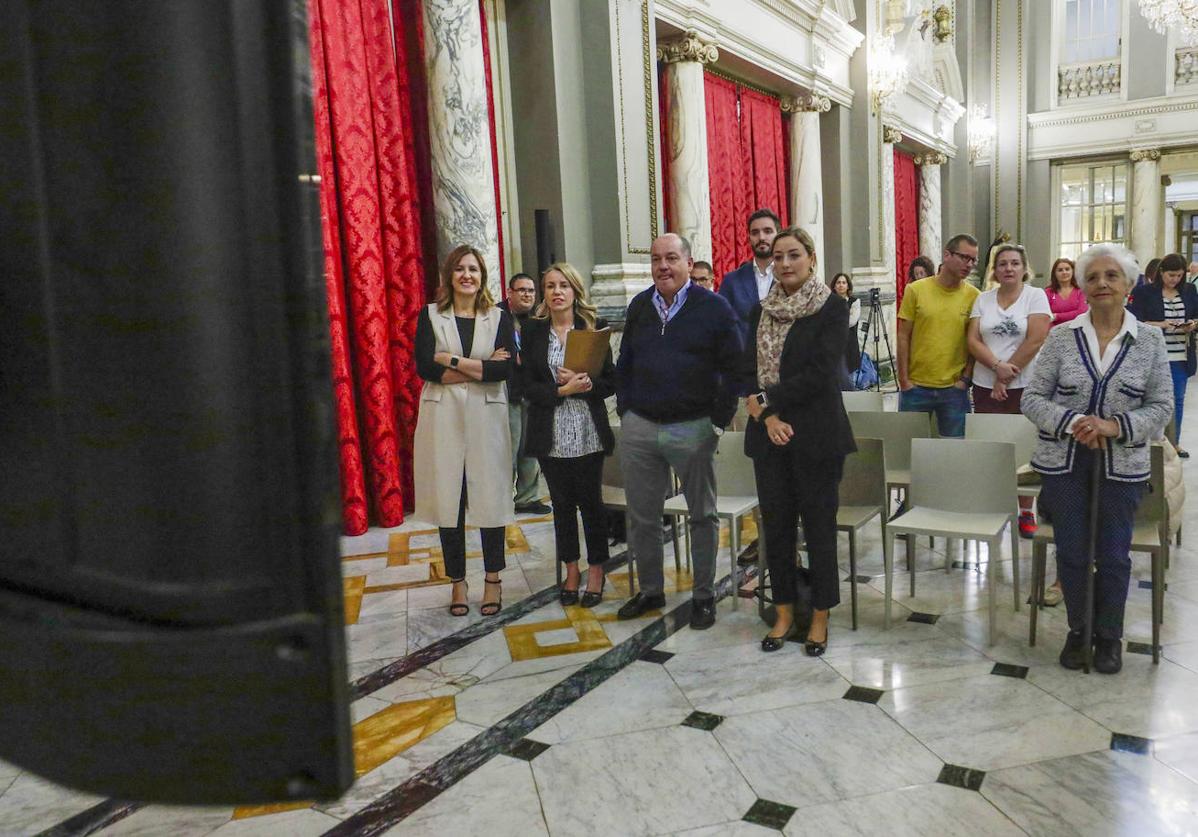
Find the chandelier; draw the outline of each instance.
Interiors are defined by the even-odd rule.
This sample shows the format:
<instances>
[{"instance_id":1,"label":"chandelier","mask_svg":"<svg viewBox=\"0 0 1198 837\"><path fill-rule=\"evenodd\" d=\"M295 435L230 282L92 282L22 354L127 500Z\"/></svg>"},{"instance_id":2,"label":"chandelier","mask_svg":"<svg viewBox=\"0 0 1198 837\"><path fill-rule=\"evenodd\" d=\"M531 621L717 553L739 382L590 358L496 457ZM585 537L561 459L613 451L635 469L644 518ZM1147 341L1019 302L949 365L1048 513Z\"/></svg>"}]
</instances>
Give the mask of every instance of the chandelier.
<instances>
[{"instance_id":1,"label":"chandelier","mask_svg":"<svg viewBox=\"0 0 1198 837\"><path fill-rule=\"evenodd\" d=\"M1198 45L1198 0L1139 0L1141 14L1157 32L1166 35L1172 32L1183 45Z\"/></svg>"}]
</instances>

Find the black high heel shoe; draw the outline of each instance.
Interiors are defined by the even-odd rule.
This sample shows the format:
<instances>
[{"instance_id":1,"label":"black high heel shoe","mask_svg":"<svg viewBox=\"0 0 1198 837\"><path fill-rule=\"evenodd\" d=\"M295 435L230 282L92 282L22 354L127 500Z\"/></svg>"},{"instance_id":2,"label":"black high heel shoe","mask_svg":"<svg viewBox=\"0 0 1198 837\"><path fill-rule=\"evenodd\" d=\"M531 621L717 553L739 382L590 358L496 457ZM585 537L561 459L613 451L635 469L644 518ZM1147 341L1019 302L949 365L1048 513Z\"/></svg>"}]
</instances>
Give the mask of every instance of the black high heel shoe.
<instances>
[{"instance_id":1,"label":"black high heel shoe","mask_svg":"<svg viewBox=\"0 0 1198 837\"><path fill-rule=\"evenodd\" d=\"M497 600L490 602L484 602L479 609L482 616L492 616L500 612L502 608L502 595L501 580L496 580L484 579L484 584L500 586L500 595Z\"/></svg>"},{"instance_id":2,"label":"black high heel shoe","mask_svg":"<svg viewBox=\"0 0 1198 837\"><path fill-rule=\"evenodd\" d=\"M465 617L469 612L469 606L467 602L452 603L449 607L449 613L455 617ZM451 580L453 585L462 584L468 597L468 585L463 578L456 580Z\"/></svg>"},{"instance_id":3,"label":"black high heel shoe","mask_svg":"<svg viewBox=\"0 0 1198 837\"><path fill-rule=\"evenodd\" d=\"M795 640L798 636L798 623L793 621L791 625L782 636L776 637L768 635L761 640L761 648L763 652L773 652L781 649L785 644L787 640Z\"/></svg>"},{"instance_id":4,"label":"black high heel shoe","mask_svg":"<svg viewBox=\"0 0 1198 837\"><path fill-rule=\"evenodd\" d=\"M821 642L812 641L809 637L804 641L804 651L808 656L815 657L821 657L826 651L830 634L830 623L825 626L825 639Z\"/></svg>"}]
</instances>

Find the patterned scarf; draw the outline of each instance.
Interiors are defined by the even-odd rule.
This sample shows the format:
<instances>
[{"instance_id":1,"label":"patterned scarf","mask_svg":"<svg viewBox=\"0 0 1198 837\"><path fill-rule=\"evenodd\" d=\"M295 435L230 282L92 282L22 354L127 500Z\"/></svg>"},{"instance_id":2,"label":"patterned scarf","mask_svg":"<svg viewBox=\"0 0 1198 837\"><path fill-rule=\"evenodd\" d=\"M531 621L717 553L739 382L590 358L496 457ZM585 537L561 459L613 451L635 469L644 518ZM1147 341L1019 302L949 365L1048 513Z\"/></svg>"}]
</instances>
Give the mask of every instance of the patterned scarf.
<instances>
[{"instance_id":1,"label":"patterned scarf","mask_svg":"<svg viewBox=\"0 0 1198 837\"><path fill-rule=\"evenodd\" d=\"M762 312L757 331L757 355L758 385L763 389L777 384L780 376L779 369L783 344L792 325L796 320L809 316L819 311L831 295L831 289L813 274L797 291L788 296L783 289L781 283L776 281L762 302Z\"/></svg>"}]
</instances>

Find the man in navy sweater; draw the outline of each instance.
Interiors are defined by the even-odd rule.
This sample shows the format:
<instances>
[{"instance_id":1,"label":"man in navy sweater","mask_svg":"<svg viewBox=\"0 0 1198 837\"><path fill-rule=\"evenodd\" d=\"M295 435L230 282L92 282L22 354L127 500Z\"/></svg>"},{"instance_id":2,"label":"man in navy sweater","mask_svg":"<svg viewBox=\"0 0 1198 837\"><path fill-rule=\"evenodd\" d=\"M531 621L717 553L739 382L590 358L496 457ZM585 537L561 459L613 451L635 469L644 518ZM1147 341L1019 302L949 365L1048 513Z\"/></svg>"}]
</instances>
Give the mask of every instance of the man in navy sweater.
<instances>
[{"instance_id":1,"label":"man in navy sweater","mask_svg":"<svg viewBox=\"0 0 1198 837\"><path fill-rule=\"evenodd\" d=\"M773 268L772 249L773 241L780 228L780 220L774 212L767 208L762 208L753 213L748 219L748 236L753 258L724 276L718 293L728 301L737 315L743 342L749 342L748 327L750 313L754 305L765 297L773 283Z\"/></svg>"},{"instance_id":2,"label":"man in navy sweater","mask_svg":"<svg viewBox=\"0 0 1198 837\"><path fill-rule=\"evenodd\" d=\"M743 346L735 313L725 299L689 281L693 261L687 240L673 233L655 239L650 250L654 286L638 294L628 306L616 372L617 411L622 418L621 455L629 512L628 543L636 560L642 589L619 610L619 619L630 619L665 605L661 519L672 468L679 478L688 504L694 572L691 628L708 628L715 620L714 583L718 533L714 455L718 439L736 411L736 394L731 385Z\"/></svg>"}]
</instances>

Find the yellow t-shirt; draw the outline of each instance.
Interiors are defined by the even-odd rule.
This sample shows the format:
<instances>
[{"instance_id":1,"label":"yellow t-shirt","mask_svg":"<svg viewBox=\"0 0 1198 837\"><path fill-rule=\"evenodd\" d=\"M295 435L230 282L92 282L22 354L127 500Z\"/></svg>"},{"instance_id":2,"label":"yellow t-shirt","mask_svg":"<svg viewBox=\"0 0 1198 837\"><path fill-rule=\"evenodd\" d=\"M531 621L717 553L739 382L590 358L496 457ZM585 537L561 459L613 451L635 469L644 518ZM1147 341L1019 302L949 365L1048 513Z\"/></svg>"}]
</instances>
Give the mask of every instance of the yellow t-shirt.
<instances>
[{"instance_id":1,"label":"yellow t-shirt","mask_svg":"<svg viewBox=\"0 0 1198 837\"><path fill-rule=\"evenodd\" d=\"M908 363L908 377L914 385L935 388L951 387L961 375L968 358L967 339L967 328L973 304L980 291L963 280L955 289L946 289L932 276L915 281L906 286L898 317L913 323Z\"/></svg>"}]
</instances>

